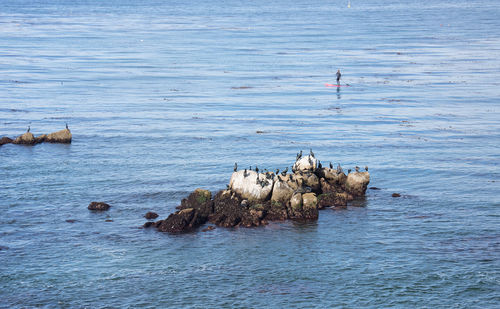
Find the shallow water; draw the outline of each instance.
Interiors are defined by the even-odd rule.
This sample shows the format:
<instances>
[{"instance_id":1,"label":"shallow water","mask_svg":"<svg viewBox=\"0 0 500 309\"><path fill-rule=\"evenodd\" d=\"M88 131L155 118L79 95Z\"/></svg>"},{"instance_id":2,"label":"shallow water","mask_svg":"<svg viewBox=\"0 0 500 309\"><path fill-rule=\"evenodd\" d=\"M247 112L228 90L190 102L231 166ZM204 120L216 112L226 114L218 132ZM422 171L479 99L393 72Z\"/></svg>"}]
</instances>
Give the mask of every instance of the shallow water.
<instances>
[{"instance_id":1,"label":"shallow water","mask_svg":"<svg viewBox=\"0 0 500 309\"><path fill-rule=\"evenodd\" d=\"M500 167L499 76L500 68L500 5L495 1L352 1L350 10L346 1L226 1L222 2L178 1L17 1L3 1L0 13L0 136L18 136L29 126L35 135L61 130L67 122L73 134L72 145L42 144L32 147L10 145L0 146L0 307L256 307L428 307L491 308L500 305ZM234 164L273 169L291 165L297 151L312 148L322 163L341 163L344 168L369 165L373 185L382 190L369 190L365 199L343 211L323 210L317 223L284 222L253 229L223 229L172 236L141 228L146 211L154 210L165 218L186 195L199 186L215 192L227 184ZM106 201L113 207L104 214L90 213L86 207L93 200ZM323 84L332 83L339 68L348 87L330 88ZM403 194L401 198L391 198L393 191Z\"/></svg>"}]
</instances>

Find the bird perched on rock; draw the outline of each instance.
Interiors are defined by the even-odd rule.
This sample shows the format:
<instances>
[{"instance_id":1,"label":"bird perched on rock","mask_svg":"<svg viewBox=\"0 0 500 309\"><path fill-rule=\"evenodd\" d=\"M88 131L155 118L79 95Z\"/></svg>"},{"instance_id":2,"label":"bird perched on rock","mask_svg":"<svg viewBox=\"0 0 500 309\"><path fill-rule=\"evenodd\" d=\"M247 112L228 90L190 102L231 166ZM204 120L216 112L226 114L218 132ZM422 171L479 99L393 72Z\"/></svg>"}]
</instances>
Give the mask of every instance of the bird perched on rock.
<instances>
[{"instance_id":1,"label":"bird perched on rock","mask_svg":"<svg viewBox=\"0 0 500 309\"><path fill-rule=\"evenodd\" d=\"M320 161L317 162L319 162L318 165L318 169L322 169L322 165Z\"/></svg>"},{"instance_id":2,"label":"bird perched on rock","mask_svg":"<svg viewBox=\"0 0 500 309\"><path fill-rule=\"evenodd\" d=\"M368 166L365 166L365 171L368 171Z\"/></svg>"},{"instance_id":3,"label":"bird perched on rock","mask_svg":"<svg viewBox=\"0 0 500 309\"><path fill-rule=\"evenodd\" d=\"M329 164L330 169L333 169L333 166L331 162Z\"/></svg>"},{"instance_id":4,"label":"bird perched on rock","mask_svg":"<svg viewBox=\"0 0 500 309\"><path fill-rule=\"evenodd\" d=\"M256 165L255 170L258 174L259 170L257 166Z\"/></svg>"},{"instance_id":5,"label":"bird perched on rock","mask_svg":"<svg viewBox=\"0 0 500 309\"><path fill-rule=\"evenodd\" d=\"M28 126L27 132L30 132L30 126Z\"/></svg>"},{"instance_id":6,"label":"bird perched on rock","mask_svg":"<svg viewBox=\"0 0 500 309\"><path fill-rule=\"evenodd\" d=\"M337 170L337 174L339 174L343 172L342 167L341 169L340 163L338 163Z\"/></svg>"},{"instance_id":7,"label":"bird perched on rock","mask_svg":"<svg viewBox=\"0 0 500 309\"><path fill-rule=\"evenodd\" d=\"M351 171L351 169L348 169L348 175Z\"/></svg>"},{"instance_id":8,"label":"bird perched on rock","mask_svg":"<svg viewBox=\"0 0 500 309\"><path fill-rule=\"evenodd\" d=\"M278 175L279 173L279 169L276 169L276 173L274 174Z\"/></svg>"},{"instance_id":9,"label":"bird perched on rock","mask_svg":"<svg viewBox=\"0 0 500 309\"><path fill-rule=\"evenodd\" d=\"M237 165L236 161L234 167L233 171L236 172L237 172Z\"/></svg>"},{"instance_id":10,"label":"bird perched on rock","mask_svg":"<svg viewBox=\"0 0 500 309\"><path fill-rule=\"evenodd\" d=\"M359 172L359 168L360 167L356 166L355 167L356 172Z\"/></svg>"},{"instance_id":11,"label":"bird perched on rock","mask_svg":"<svg viewBox=\"0 0 500 309\"><path fill-rule=\"evenodd\" d=\"M302 149L299 153L298 158L299 160L302 156Z\"/></svg>"},{"instance_id":12,"label":"bird perched on rock","mask_svg":"<svg viewBox=\"0 0 500 309\"><path fill-rule=\"evenodd\" d=\"M247 169L244 169L244 172L243 175L245 179L248 175L247 170Z\"/></svg>"},{"instance_id":13,"label":"bird perched on rock","mask_svg":"<svg viewBox=\"0 0 500 309\"><path fill-rule=\"evenodd\" d=\"M286 175L288 171L288 167L286 167L282 172L281 174L284 176Z\"/></svg>"},{"instance_id":14,"label":"bird perched on rock","mask_svg":"<svg viewBox=\"0 0 500 309\"><path fill-rule=\"evenodd\" d=\"M68 125L66 122L66 129L69 130Z\"/></svg>"},{"instance_id":15,"label":"bird perched on rock","mask_svg":"<svg viewBox=\"0 0 500 309\"><path fill-rule=\"evenodd\" d=\"M315 156L311 148L310 149L310 157L311 155L314 159Z\"/></svg>"}]
</instances>

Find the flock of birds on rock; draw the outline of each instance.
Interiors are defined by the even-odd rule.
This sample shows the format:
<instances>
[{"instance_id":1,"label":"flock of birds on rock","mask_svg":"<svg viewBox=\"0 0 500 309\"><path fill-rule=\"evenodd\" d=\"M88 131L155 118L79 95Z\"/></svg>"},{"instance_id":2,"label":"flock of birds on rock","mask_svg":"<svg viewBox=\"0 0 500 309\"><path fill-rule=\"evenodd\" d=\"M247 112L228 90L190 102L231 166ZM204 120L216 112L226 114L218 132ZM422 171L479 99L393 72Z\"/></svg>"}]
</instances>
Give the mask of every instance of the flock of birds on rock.
<instances>
[{"instance_id":1,"label":"flock of birds on rock","mask_svg":"<svg viewBox=\"0 0 500 309\"><path fill-rule=\"evenodd\" d=\"M275 173L271 172L264 168L265 179L260 179L259 174L259 168L255 165L255 171L257 174L256 180L256 184L260 184L263 188L264 187L270 184L269 180L273 179L276 174L279 182L284 180L280 177L279 178L280 173L280 169L276 169ZM244 169L243 175L245 178L249 176L248 170L253 171L252 166L250 166L249 169ZM311 158L316 158L311 148L310 151L309 162L312 166L313 162ZM343 173L343 170L339 162L336 169L337 174ZM281 176L285 177L288 172L288 166L281 171ZM297 152L296 161L301 159L303 154L301 150L298 154ZM238 165L236 162L234 165L233 171L236 172L238 171ZM322 169L323 167L320 161L318 161L318 169ZM360 169L358 166L355 166L355 171L359 173ZM329 168L331 169L335 168L331 162L329 164ZM290 181L294 181L293 174L290 174ZM368 171L368 166L365 166L365 171ZM349 169L347 174L351 174L351 169ZM303 175L303 171L299 171L300 174ZM294 180L297 182L297 179Z\"/></svg>"}]
</instances>

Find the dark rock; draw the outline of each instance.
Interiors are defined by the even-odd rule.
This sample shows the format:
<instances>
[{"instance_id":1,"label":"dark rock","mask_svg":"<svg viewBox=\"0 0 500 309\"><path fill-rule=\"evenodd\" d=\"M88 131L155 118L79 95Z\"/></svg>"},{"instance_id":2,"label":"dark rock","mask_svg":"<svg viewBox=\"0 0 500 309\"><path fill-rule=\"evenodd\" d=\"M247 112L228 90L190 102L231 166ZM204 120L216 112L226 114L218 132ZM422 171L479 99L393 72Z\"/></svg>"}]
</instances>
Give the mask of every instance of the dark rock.
<instances>
[{"instance_id":1,"label":"dark rock","mask_svg":"<svg viewBox=\"0 0 500 309\"><path fill-rule=\"evenodd\" d=\"M189 230L189 229L193 227L192 222L194 221L196 212L192 207L187 209L183 209L171 214L157 226L158 230L162 232L176 233L185 232Z\"/></svg>"},{"instance_id":2,"label":"dark rock","mask_svg":"<svg viewBox=\"0 0 500 309\"><path fill-rule=\"evenodd\" d=\"M223 190L218 192L214 198L214 212L209 216L209 221L219 226L226 227L231 227L242 226L246 227L259 226L263 224L262 220L265 216L267 212L266 209L269 207L270 203L261 203L251 204L246 207L241 206L242 198L229 190Z\"/></svg>"},{"instance_id":3,"label":"dark rock","mask_svg":"<svg viewBox=\"0 0 500 309\"><path fill-rule=\"evenodd\" d=\"M216 229L216 227L214 226L208 226L208 227L202 230L202 232L205 232L210 231Z\"/></svg>"},{"instance_id":4,"label":"dark rock","mask_svg":"<svg viewBox=\"0 0 500 309\"><path fill-rule=\"evenodd\" d=\"M271 201L269 204L265 218L268 221L283 221L288 219L287 207L285 202Z\"/></svg>"},{"instance_id":5,"label":"dark rock","mask_svg":"<svg viewBox=\"0 0 500 309\"><path fill-rule=\"evenodd\" d=\"M35 142L36 144L44 142L46 140L47 136L46 134L43 134L37 137L35 137Z\"/></svg>"},{"instance_id":6,"label":"dark rock","mask_svg":"<svg viewBox=\"0 0 500 309\"><path fill-rule=\"evenodd\" d=\"M376 187L369 187L370 190L382 190L380 188Z\"/></svg>"},{"instance_id":7,"label":"dark rock","mask_svg":"<svg viewBox=\"0 0 500 309\"><path fill-rule=\"evenodd\" d=\"M90 210L99 211L105 211L109 209L110 207L110 205L106 203L102 202L92 202L88 205L88 209Z\"/></svg>"},{"instance_id":8,"label":"dark rock","mask_svg":"<svg viewBox=\"0 0 500 309\"><path fill-rule=\"evenodd\" d=\"M149 220L152 219L156 219L158 216L158 214L154 212L147 212L144 216L145 218Z\"/></svg>"},{"instance_id":9,"label":"dark rock","mask_svg":"<svg viewBox=\"0 0 500 309\"><path fill-rule=\"evenodd\" d=\"M346 208L347 207L347 203L349 199L349 195L346 193L342 193L331 192L327 193L319 194L318 199L318 208L321 209L328 207Z\"/></svg>"},{"instance_id":10,"label":"dark rock","mask_svg":"<svg viewBox=\"0 0 500 309\"><path fill-rule=\"evenodd\" d=\"M400 197L402 196L398 193L394 193L393 192L392 197Z\"/></svg>"},{"instance_id":11,"label":"dark rock","mask_svg":"<svg viewBox=\"0 0 500 309\"><path fill-rule=\"evenodd\" d=\"M181 205L176 208L180 210L171 214L164 220L155 224L159 231L173 233L178 233L185 232L202 225L207 222L208 218L213 212L214 203L211 199L211 195L210 191L199 189L197 189L186 198L181 201Z\"/></svg>"},{"instance_id":12,"label":"dark rock","mask_svg":"<svg viewBox=\"0 0 500 309\"><path fill-rule=\"evenodd\" d=\"M104 221L106 222L115 222L111 219L107 219L107 220Z\"/></svg>"},{"instance_id":13,"label":"dark rock","mask_svg":"<svg viewBox=\"0 0 500 309\"><path fill-rule=\"evenodd\" d=\"M13 140L11 138L7 137L2 137L0 140L0 146L7 144L12 143Z\"/></svg>"},{"instance_id":14,"label":"dark rock","mask_svg":"<svg viewBox=\"0 0 500 309\"><path fill-rule=\"evenodd\" d=\"M66 222L70 223L74 223L78 220L72 219L67 219Z\"/></svg>"}]
</instances>

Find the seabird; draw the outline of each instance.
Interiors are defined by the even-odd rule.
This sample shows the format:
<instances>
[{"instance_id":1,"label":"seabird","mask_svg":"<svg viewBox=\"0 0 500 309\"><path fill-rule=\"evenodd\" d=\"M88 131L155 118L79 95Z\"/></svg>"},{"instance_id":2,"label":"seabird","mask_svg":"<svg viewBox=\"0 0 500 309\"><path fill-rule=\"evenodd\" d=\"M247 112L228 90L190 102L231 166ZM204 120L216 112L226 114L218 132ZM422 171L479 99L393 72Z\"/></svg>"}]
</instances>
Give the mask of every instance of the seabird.
<instances>
[{"instance_id":1,"label":"seabird","mask_svg":"<svg viewBox=\"0 0 500 309\"><path fill-rule=\"evenodd\" d=\"M341 73L339 68L336 74L337 85L339 85L340 80L341 76Z\"/></svg>"},{"instance_id":2,"label":"seabird","mask_svg":"<svg viewBox=\"0 0 500 309\"><path fill-rule=\"evenodd\" d=\"M258 174L259 171L258 167L256 166L255 170Z\"/></svg>"},{"instance_id":3,"label":"seabird","mask_svg":"<svg viewBox=\"0 0 500 309\"><path fill-rule=\"evenodd\" d=\"M247 172L247 169L244 169L244 172L243 175L245 179L248 175Z\"/></svg>"},{"instance_id":4,"label":"seabird","mask_svg":"<svg viewBox=\"0 0 500 309\"><path fill-rule=\"evenodd\" d=\"M360 167L356 166L355 167L356 172L359 172L359 168Z\"/></svg>"},{"instance_id":5,"label":"seabird","mask_svg":"<svg viewBox=\"0 0 500 309\"><path fill-rule=\"evenodd\" d=\"M368 166L365 166L365 171L368 171Z\"/></svg>"},{"instance_id":6,"label":"seabird","mask_svg":"<svg viewBox=\"0 0 500 309\"><path fill-rule=\"evenodd\" d=\"M276 175L280 174L279 173L279 169L276 169Z\"/></svg>"},{"instance_id":7,"label":"seabird","mask_svg":"<svg viewBox=\"0 0 500 309\"><path fill-rule=\"evenodd\" d=\"M27 132L30 132L30 126L28 126Z\"/></svg>"},{"instance_id":8,"label":"seabird","mask_svg":"<svg viewBox=\"0 0 500 309\"><path fill-rule=\"evenodd\" d=\"M285 174L288 172L288 165L283 171Z\"/></svg>"},{"instance_id":9,"label":"seabird","mask_svg":"<svg viewBox=\"0 0 500 309\"><path fill-rule=\"evenodd\" d=\"M330 169L333 169L333 166L331 162L329 164Z\"/></svg>"},{"instance_id":10,"label":"seabird","mask_svg":"<svg viewBox=\"0 0 500 309\"><path fill-rule=\"evenodd\" d=\"M310 149L310 154L314 159L315 156L311 148Z\"/></svg>"},{"instance_id":11,"label":"seabird","mask_svg":"<svg viewBox=\"0 0 500 309\"><path fill-rule=\"evenodd\" d=\"M235 161L234 170L233 168L234 172L237 172L237 164Z\"/></svg>"},{"instance_id":12,"label":"seabird","mask_svg":"<svg viewBox=\"0 0 500 309\"><path fill-rule=\"evenodd\" d=\"M339 174L343 172L342 167L341 169L340 163L338 163L337 170L337 174Z\"/></svg>"},{"instance_id":13,"label":"seabird","mask_svg":"<svg viewBox=\"0 0 500 309\"><path fill-rule=\"evenodd\" d=\"M66 122L66 129L69 130L68 125Z\"/></svg>"},{"instance_id":14,"label":"seabird","mask_svg":"<svg viewBox=\"0 0 500 309\"><path fill-rule=\"evenodd\" d=\"M351 169L348 169L348 175L351 171Z\"/></svg>"},{"instance_id":15,"label":"seabird","mask_svg":"<svg viewBox=\"0 0 500 309\"><path fill-rule=\"evenodd\" d=\"M299 154L299 160L302 156L302 149Z\"/></svg>"},{"instance_id":16,"label":"seabird","mask_svg":"<svg viewBox=\"0 0 500 309\"><path fill-rule=\"evenodd\" d=\"M318 164L318 168L321 169L322 169L322 165L320 161L318 161L319 163Z\"/></svg>"}]
</instances>

